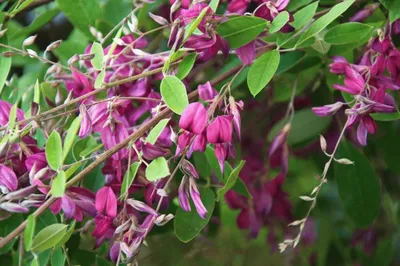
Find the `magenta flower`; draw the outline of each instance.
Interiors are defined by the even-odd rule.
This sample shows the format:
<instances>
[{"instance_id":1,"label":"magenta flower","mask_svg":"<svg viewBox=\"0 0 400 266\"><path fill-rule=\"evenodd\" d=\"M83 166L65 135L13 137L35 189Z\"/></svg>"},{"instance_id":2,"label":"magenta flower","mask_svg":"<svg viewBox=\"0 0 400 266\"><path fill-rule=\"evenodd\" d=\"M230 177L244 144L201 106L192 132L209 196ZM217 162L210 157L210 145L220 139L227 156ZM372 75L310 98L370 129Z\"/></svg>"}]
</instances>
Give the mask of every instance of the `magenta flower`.
<instances>
[{"instance_id":1,"label":"magenta flower","mask_svg":"<svg viewBox=\"0 0 400 266\"><path fill-rule=\"evenodd\" d=\"M343 102L336 102L336 103L319 107L313 107L312 110L316 115L321 116L326 116L335 114L344 104Z\"/></svg>"},{"instance_id":2,"label":"magenta flower","mask_svg":"<svg viewBox=\"0 0 400 266\"><path fill-rule=\"evenodd\" d=\"M88 112L85 105L83 103L80 107L80 113L82 117L79 133L79 137L82 138L87 137L92 131L92 122Z\"/></svg>"},{"instance_id":3,"label":"magenta flower","mask_svg":"<svg viewBox=\"0 0 400 266\"><path fill-rule=\"evenodd\" d=\"M111 218L115 218L117 215L117 199L111 187L103 187L96 193L95 204L96 209L99 213L100 214L105 215Z\"/></svg>"},{"instance_id":4,"label":"magenta flower","mask_svg":"<svg viewBox=\"0 0 400 266\"><path fill-rule=\"evenodd\" d=\"M349 64L345 58L340 56L336 56L332 58L334 62L329 65L330 69L330 72L336 74L345 74L346 72L346 68Z\"/></svg>"},{"instance_id":5,"label":"magenta flower","mask_svg":"<svg viewBox=\"0 0 400 266\"><path fill-rule=\"evenodd\" d=\"M188 212L191 211L191 206L189 202L189 194L192 199L192 200L197 212L201 218L206 219L207 214L207 210L202 202L198 188L194 178L192 177L184 176L179 187L178 194L178 198L180 205L182 209Z\"/></svg>"},{"instance_id":6,"label":"magenta flower","mask_svg":"<svg viewBox=\"0 0 400 266\"><path fill-rule=\"evenodd\" d=\"M218 92L212 87L210 82L206 82L205 84L202 84L198 86L198 91L200 99L204 101L210 101L214 99L218 94Z\"/></svg>"},{"instance_id":7,"label":"magenta flower","mask_svg":"<svg viewBox=\"0 0 400 266\"><path fill-rule=\"evenodd\" d=\"M84 74L80 73L77 69L73 69L72 72L72 80L69 80L65 81L65 85L67 90L72 92L72 95L76 98L84 95L94 90L93 86L89 80ZM84 103L93 99L93 96L84 100Z\"/></svg>"},{"instance_id":8,"label":"magenta flower","mask_svg":"<svg viewBox=\"0 0 400 266\"><path fill-rule=\"evenodd\" d=\"M207 141L210 143L217 144L224 143L228 143L232 141L232 122L233 116L229 115L225 115L223 116L219 116L213 120L207 128Z\"/></svg>"},{"instance_id":9,"label":"magenta flower","mask_svg":"<svg viewBox=\"0 0 400 266\"><path fill-rule=\"evenodd\" d=\"M13 105L5 101L1 100L0 101L0 126L5 126L9 121L9 116L11 109ZM21 109L17 108L17 116L16 114L17 121L23 120L24 118L24 113Z\"/></svg>"},{"instance_id":10,"label":"magenta flower","mask_svg":"<svg viewBox=\"0 0 400 266\"><path fill-rule=\"evenodd\" d=\"M0 189L4 195L5 194L6 194L10 192L10 191L14 191L17 190L18 186L18 180L16 175L12 169L5 165L1 164L0 165Z\"/></svg>"},{"instance_id":11,"label":"magenta flower","mask_svg":"<svg viewBox=\"0 0 400 266\"><path fill-rule=\"evenodd\" d=\"M247 44L243 46L236 49L235 50L237 55L244 65L251 65L255 58L255 41L252 41Z\"/></svg>"},{"instance_id":12,"label":"magenta flower","mask_svg":"<svg viewBox=\"0 0 400 266\"><path fill-rule=\"evenodd\" d=\"M207 124L207 119L208 117L207 112L204 106L200 103L190 103L185 109L179 121L179 127L189 132L197 135L202 133L205 128Z\"/></svg>"}]
</instances>

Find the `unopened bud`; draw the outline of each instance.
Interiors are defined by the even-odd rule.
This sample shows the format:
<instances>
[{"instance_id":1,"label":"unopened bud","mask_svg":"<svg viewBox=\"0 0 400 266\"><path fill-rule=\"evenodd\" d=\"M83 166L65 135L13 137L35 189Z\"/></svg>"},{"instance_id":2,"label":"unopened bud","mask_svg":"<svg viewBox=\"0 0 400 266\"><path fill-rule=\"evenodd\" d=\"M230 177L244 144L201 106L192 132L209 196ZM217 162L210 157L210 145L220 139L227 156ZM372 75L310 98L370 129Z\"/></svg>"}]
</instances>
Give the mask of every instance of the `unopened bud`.
<instances>
[{"instance_id":1,"label":"unopened bud","mask_svg":"<svg viewBox=\"0 0 400 266\"><path fill-rule=\"evenodd\" d=\"M35 35L31 36L27 38L24 40L22 45L23 47L28 46L33 44L37 36L38 35Z\"/></svg>"},{"instance_id":2,"label":"unopened bud","mask_svg":"<svg viewBox=\"0 0 400 266\"><path fill-rule=\"evenodd\" d=\"M155 224L159 226L163 226L164 225L174 218L174 215L173 214L169 214L167 215L163 214L159 216L158 216L155 221Z\"/></svg>"},{"instance_id":3,"label":"unopened bud","mask_svg":"<svg viewBox=\"0 0 400 266\"><path fill-rule=\"evenodd\" d=\"M320 135L320 145L323 152L326 152L327 144L326 140L323 135Z\"/></svg>"},{"instance_id":4,"label":"unopened bud","mask_svg":"<svg viewBox=\"0 0 400 266\"><path fill-rule=\"evenodd\" d=\"M149 16L157 23L161 25L167 25L169 24L167 20L163 17L150 13L149 12Z\"/></svg>"},{"instance_id":5,"label":"unopened bud","mask_svg":"<svg viewBox=\"0 0 400 266\"><path fill-rule=\"evenodd\" d=\"M74 55L69 59L67 63L69 66L74 64L75 63L79 61L79 55L76 54Z\"/></svg>"},{"instance_id":6,"label":"unopened bud","mask_svg":"<svg viewBox=\"0 0 400 266\"><path fill-rule=\"evenodd\" d=\"M4 52L0 55L3 57L11 57L16 55L16 53L11 51L8 51Z\"/></svg>"},{"instance_id":7,"label":"unopened bud","mask_svg":"<svg viewBox=\"0 0 400 266\"><path fill-rule=\"evenodd\" d=\"M354 162L349 160L350 159L343 158L341 159L335 159L335 161L341 164L347 165L351 165L355 163Z\"/></svg>"},{"instance_id":8,"label":"unopened bud","mask_svg":"<svg viewBox=\"0 0 400 266\"><path fill-rule=\"evenodd\" d=\"M35 51L31 49L28 49L26 50L29 56L29 57L34 58L38 56L36 52Z\"/></svg>"},{"instance_id":9,"label":"unopened bud","mask_svg":"<svg viewBox=\"0 0 400 266\"><path fill-rule=\"evenodd\" d=\"M62 41L60 40L58 40L54 42L47 46L46 50L49 51L51 51L59 47Z\"/></svg>"},{"instance_id":10,"label":"unopened bud","mask_svg":"<svg viewBox=\"0 0 400 266\"><path fill-rule=\"evenodd\" d=\"M8 28L5 29L0 31L0 38L4 36L8 29Z\"/></svg>"},{"instance_id":11,"label":"unopened bud","mask_svg":"<svg viewBox=\"0 0 400 266\"><path fill-rule=\"evenodd\" d=\"M91 53L89 54L87 54L79 55L79 59L82 60L90 60L94 58L95 56L95 54Z\"/></svg>"},{"instance_id":12,"label":"unopened bud","mask_svg":"<svg viewBox=\"0 0 400 266\"><path fill-rule=\"evenodd\" d=\"M29 209L18 204L13 203L9 202L5 203L0 204L0 209L7 210L5 211L16 213L25 213L29 212Z\"/></svg>"}]
</instances>

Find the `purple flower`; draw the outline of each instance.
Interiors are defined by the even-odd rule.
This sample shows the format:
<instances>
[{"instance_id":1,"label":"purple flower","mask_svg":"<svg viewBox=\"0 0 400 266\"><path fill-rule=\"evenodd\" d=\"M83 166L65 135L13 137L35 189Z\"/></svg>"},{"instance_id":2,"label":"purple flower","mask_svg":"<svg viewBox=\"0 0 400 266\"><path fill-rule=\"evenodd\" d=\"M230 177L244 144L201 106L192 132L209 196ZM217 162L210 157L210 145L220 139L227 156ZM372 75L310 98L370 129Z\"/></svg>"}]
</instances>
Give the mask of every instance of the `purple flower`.
<instances>
[{"instance_id":1,"label":"purple flower","mask_svg":"<svg viewBox=\"0 0 400 266\"><path fill-rule=\"evenodd\" d=\"M205 84L202 84L198 86L198 91L200 99L204 101L209 101L214 99L218 94L218 92L212 87L210 82L206 82Z\"/></svg>"},{"instance_id":2,"label":"purple flower","mask_svg":"<svg viewBox=\"0 0 400 266\"><path fill-rule=\"evenodd\" d=\"M198 188L194 178L189 178L189 192L192 199L197 212L201 218L206 219L207 215L207 210L202 202Z\"/></svg>"},{"instance_id":3,"label":"purple flower","mask_svg":"<svg viewBox=\"0 0 400 266\"><path fill-rule=\"evenodd\" d=\"M111 126L108 126L104 128L101 132L101 139L103 143L106 150L108 150L115 146L126 139L129 135L127 130L124 124L120 123L116 123L114 130L112 130ZM117 152L112 155L112 159L119 160L125 157L128 153L127 149L121 149L121 150Z\"/></svg>"},{"instance_id":4,"label":"purple flower","mask_svg":"<svg viewBox=\"0 0 400 266\"><path fill-rule=\"evenodd\" d=\"M192 103L187 106L183 112L181 117L179 123L180 128L184 129L189 132L197 135L202 133L205 128L207 124L207 119L208 117L207 112L204 106L200 103Z\"/></svg>"},{"instance_id":5,"label":"purple flower","mask_svg":"<svg viewBox=\"0 0 400 266\"><path fill-rule=\"evenodd\" d=\"M185 176L183 177L178 190L178 199L179 203L183 210L189 212L191 211L191 207L189 202L188 183L188 178L189 177Z\"/></svg>"},{"instance_id":6,"label":"purple flower","mask_svg":"<svg viewBox=\"0 0 400 266\"><path fill-rule=\"evenodd\" d=\"M5 126L9 121L9 116L11 109L13 105L5 101L1 100L0 101L0 126ZM17 121L23 120L24 118L24 113L21 109L17 108L17 116L16 114Z\"/></svg>"},{"instance_id":7,"label":"purple flower","mask_svg":"<svg viewBox=\"0 0 400 266\"><path fill-rule=\"evenodd\" d=\"M255 41L251 41L245 45L236 49L235 50L237 55L244 65L248 65L252 64L252 63L255 58Z\"/></svg>"},{"instance_id":8,"label":"purple flower","mask_svg":"<svg viewBox=\"0 0 400 266\"><path fill-rule=\"evenodd\" d=\"M213 120L207 128L207 141L214 144L221 143L226 143L231 142L232 138L232 122L233 116L231 115L225 115L223 116L219 116Z\"/></svg>"},{"instance_id":9,"label":"purple flower","mask_svg":"<svg viewBox=\"0 0 400 266\"><path fill-rule=\"evenodd\" d=\"M346 72L346 68L349 64L345 58L340 56L336 56L332 58L334 62L329 65L331 74L332 73L339 74L345 74Z\"/></svg>"},{"instance_id":10,"label":"purple flower","mask_svg":"<svg viewBox=\"0 0 400 266\"><path fill-rule=\"evenodd\" d=\"M72 69L72 80L69 80L65 81L65 85L67 90L70 91L75 98L82 96L90 92L94 91L94 87L86 76L78 71L76 68ZM93 99L93 95L84 100L83 102L85 102L89 101Z\"/></svg>"},{"instance_id":11,"label":"purple flower","mask_svg":"<svg viewBox=\"0 0 400 266\"><path fill-rule=\"evenodd\" d=\"M4 195L5 194L6 194L10 192L10 191L14 191L17 190L18 186L18 180L16 175L12 169L7 166L0 164L0 189Z\"/></svg>"},{"instance_id":12,"label":"purple flower","mask_svg":"<svg viewBox=\"0 0 400 266\"><path fill-rule=\"evenodd\" d=\"M85 105L83 104L82 104L79 109L80 109L80 113L82 116L81 124L78 136L81 138L87 137L92 131L92 122L88 112Z\"/></svg>"},{"instance_id":13,"label":"purple flower","mask_svg":"<svg viewBox=\"0 0 400 266\"><path fill-rule=\"evenodd\" d=\"M349 19L349 21L354 22L362 22L372 15L379 6L379 4L372 4L365 7L365 8L359 11Z\"/></svg>"},{"instance_id":14,"label":"purple flower","mask_svg":"<svg viewBox=\"0 0 400 266\"><path fill-rule=\"evenodd\" d=\"M100 214L105 215L111 218L115 218L117 215L117 199L111 187L103 187L96 193L95 204L96 209Z\"/></svg>"},{"instance_id":15,"label":"purple flower","mask_svg":"<svg viewBox=\"0 0 400 266\"><path fill-rule=\"evenodd\" d=\"M326 116L335 114L344 104L343 102L336 102L336 103L319 107L313 107L312 110L316 115L321 116Z\"/></svg>"}]
</instances>

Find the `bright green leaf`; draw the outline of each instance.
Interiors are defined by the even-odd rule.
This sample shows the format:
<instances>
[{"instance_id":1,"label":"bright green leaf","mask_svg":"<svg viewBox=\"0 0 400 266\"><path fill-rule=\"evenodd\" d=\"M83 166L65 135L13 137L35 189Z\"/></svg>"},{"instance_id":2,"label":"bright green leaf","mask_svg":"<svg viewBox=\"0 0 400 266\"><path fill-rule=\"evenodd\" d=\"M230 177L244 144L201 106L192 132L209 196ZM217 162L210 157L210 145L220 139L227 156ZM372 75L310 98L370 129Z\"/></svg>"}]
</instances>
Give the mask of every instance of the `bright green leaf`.
<instances>
[{"instance_id":1,"label":"bright green leaf","mask_svg":"<svg viewBox=\"0 0 400 266\"><path fill-rule=\"evenodd\" d=\"M162 97L165 102L170 109L177 114L181 115L186 107L189 103L186 89L184 84L177 77L173 76L166 76L162 81L160 87Z\"/></svg>"},{"instance_id":2,"label":"bright green leaf","mask_svg":"<svg viewBox=\"0 0 400 266\"><path fill-rule=\"evenodd\" d=\"M147 166L145 173L147 180L151 181L155 181L159 179L163 178L169 175L170 173L167 161L164 157L159 157L155 159Z\"/></svg>"},{"instance_id":3,"label":"bright green leaf","mask_svg":"<svg viewBox=\"0 0 400 266\"><path fill-rule=\"evenodd\" d=\"M398 19L400 18L400 1L396 0L380 0L380 1L385 7L389 12L389 18L391 23L392 23Z\"/></svg>"},{"instance_id":4,"label":"bright green leaf","mask_svg":"<svg viewBox=\"0 0 400 266\"><path fill-rule=\"evenodd\" d=\"M1 56L0 59L0 95L2 91L6 80L8 76L11 66L11 57L7 57ZM8 37L4 36L0 38L0 43L5 44L7 45L8 43L7 38ZM2 53L7 51L9 50L3 47L0 47L0 53Z\"/></svg>"},{"instance_id":5,"label":"bright green leaf","mask_svg":"<svg viewBox=\"0 0 400 266\"><path fill-rule=\"evenodd\" d=\"M255 60L249 71L247 78L247 83L251 93L254 97L268 84L274 75L279 65L280 59L280 53L276 49L271 51L267 52Z\"/></svg>"},{"instance_id":6,"label":"bright green leaf","mask_svg":"<svg viewBox=\"0 0 400 266\"><path fill-rule=\"evenodd\" d=\"M334 27L328 30L323 39L328 43L336 45L344 44L348 43L357 42L361 39L368 35L373 31L373 27L369 26L370 25L354 22L348 22L350 23L341 24Z\"/></svg>"},{"instance_id":7,"label":"bright green leaf","mask_svg":"<svg viewBox=\"0 0 400 266\"><path fill-rule=\"evenodd\" d=\"M219 4L219 0L211 0L211 2L209 4L210 7L214 12L215 13L217 9Z\"/></svg>"},{"instance_id":8,"label":"bright green leaf","mask_svg":"<svg viewBox=\"0 0 400 266\"><path fill-rule=\"evenodd\" d=\"M272 22L272 23L269 29L269 33L271 33L271 34L279 31L289 20L289 13L286 11L282 11L284 12L281 12L276 16Z\"/></svg>"},{"instance_id":9,"label":"bright green leaf","mask_svg":"<svg viewBox=\"0 0 400 266\"><path fill-rule=\"evenodd\" d=\"M66 175L64 171L60 171L56 177L53 180L51 187L50 193L55 197L61 197L63 196L65 192L66 182Z\"/></svg>"},{"instance_id":10,"label":"bright green leaf","mask_svg":"<svg viewBox=\"0 0 400 266\"><path fill-rule=\"evenodd\" d=\"M301 28L310 22L315 14L316 10L317 10L318 4L320 2L317 1L307 6L296 12L293 16L294 20L290 24L297 30Z\"/></svg>"},{"instance_id":11,"label":"bright green leaf","mask_svg":"<svg viewBox=\"0 0 400 266\"><path fill-rule=\"evenodd\" d=\"M82 116L77 116L79 117L76 117L69 127L64 141L63 154L63 161L65 160L74 142L75 138L77 135L81 124L82 118Z\"/></svg>"},{"instance_id":12,"label":"bright green leaf","mask_svg":"<svg viewBox=\"0 0 400 266\"><path fill-rule=\"evenodd\" d=\"M250 16L240 16L238 17L234 17L229 19L225 22L217 26L217 30L218 34L229 42L231 50L232 49L238 48L248 43L258 37L263 31L267 25L267 21L261 18Z\"/></svg>"},{"instance_id":13,"label":"bright green leaf","mask_svg":"<svg viewBox=\"0 0 400 266\"><path fill-rule=\"evenodd\" d=\"M101 70L103 67L104 54L103 49L100 43L96 42L94 42L89 53L94 54L94 56L91 60L91 63L96 70Z\"/></svg>"},{"instance_id":14,"label":"bright green leaf","mask_svg":"<svg viewBox=\"0 0 400 266\"><path fill-rule=\"evenodd\" d=\"M125 196L126 193L128 193L128 191L132 184L134 180L139 168L141 164L140 162L135 162L131 165L130 170L131 171L126 171L126 173L124 177L123 182L121 186L121 193L120 191L121 198Z\"/></svg>"},{"instance_id":15,"label":"bright green leaf","mask_svg":"<svg viewBox=\"0 0 400 266\"><path fill-rule=\"evenodd\" d=\"M32 244L33 236L35 231L36 223L35 217L33 215L29 215L27 219L27 224L24 231L24 246L26 251L30 250Z\"/></svg>"},{"instance_id":16,"label":"bright green leaf","mask_svg":"<svg viewBox=\"0 0 400 266\"><path fill-rule=\"evenodd\" d=\"M399 120L400 118L400 112L395 112L393 113L372 113L371 115L374 120L379 121L392 121Z\"/></svg>"},{"instance_id":17,"label":"bright green leaf","mask_svg":"<svg viewBox=\"0 0 400 266\"><path fill-rule=\"evenodd\" d=\"M348 9L355 1L356 0L347 0L343 2L336 5L327 13L314 22L296 43L296 47L297 47L312 37L319 33L323 30L332 22L336 19Z\"/></svg>"},{"instance_id":18,"label":"bright green leaf","mask_svg":"<svg viewBox=\"0 0 400 266\"><path fill-rule=\"evenodd\" d=\"M230 174L226 181L224 186L217 191L217 201L221 200L224 195L231 189L233 188L236 183L237 179L238 181L239 174L243 167L245 163L246 162L242 160L239 164Z\"/></svg>"},{"instance_id":19,"label":"bright green leaf","mask_svg":"<svg viewBox=\"0 0 400 266\"><path fill-rule=\"evenodd\" d=\"M99 74L96 79L94 85L95 89L100 89L103 85L105 77L106 72L105 72L104 68Z\"/></svg>"},{"instance_id":20,"label":"bright green leaf","mask_svg":"<svg viewBox=\"0 0 400 266\"><path fill-rule=\"evenodd\" d=\"M367 157L351 144L347 142L342 142L335 157L338 158L347 158L355 163L352 165L344 165L335 162L335 170L334 168L335 178L339 189L339 193L347 215L354 221L357 227L367 227L373 223L379 212L380 208L380 187L379 180L374 168L368 160Z\"/></svg>"},{"instance_id":21,"label":"bright green leaf","mask_svg":"<svg viewBox=\"0 0 400 266\"><path fill-rule=\"evenodd\" d=\"M189 74L193 67L196 60L197 56L195 53L191 53L183 59L181 63L179 65L177 75L175 76L182 80L183 79Z\"/></svg>"},{"instance_id":22,"label":"bright green leaf","mask_svg":"<svg viewBox=\"0 0 400 266\"><path fill-rule=\"evenodd\" d=\"M204 8L197 17L196 19L191 22L185 27L184 42L193 34L204 17L206 13L208 10L208 8Z\"/></svg>"},{"instance_id":23,"label":"bright green leaf","mask_svg":"<svg viewBox=\"0 0 400 266\"><path fill-rule=\"evenodd\" d=\"M49 165L52 169L57 171L61 166L62 164L63 152L62 147L62 143L60 135L57 131L53 131L50 135L47 141L45 149L46 158Z\"/></svg>"},{"instance_id":24,"label":"bright green leaf","mask_svg":"<svg viewBox=\"0 0 400 266\"><path fill-rule=\"evenodd\" d=\"M32 251L36 253L41 252L45 250L53 247L62 239L66 232L67 226L68 225L62 224L53 224L45 228L38 233L33 240L32 247Z\"/></svg>"},{"instance_id":25,"label":"bright green leaf","mask_svg":"<svg viewBox=\"0 0 400 266\"><path fill-rule=\"evenodd\" d=\"M51 261L51 266L63 266L65 265L65 261L66 257L64 253L63 252L62 248L58 247L59 248L55 248L52 254Z\"/></svg>"},{"instance_id":26,"label":"bright green leaf","mask_svg":"<svg viewBox=\"0 0 400 266\"><path fill-rule=\"evenodd\" d=\"M146 142L151 144L154 145L164 129L167 125L170 119L164 119L160 121L159 121L156 126L153 127L153 128L148 135L146 139Z\"/></svg>"},{"instance_id":27,"label":"bright green leaf","mask_svg":"<svg viewBox=\"0 0 400 266\"><path fill-rule=\"evenodd\" d=\"M175 233L178 239L186 243L190 241L195 238L208 223L212 215L214 209L215 203L215 197L214 193L211 189L201 188L200 191L202 201L204 205L207 210L207 215L206 219L202 219L197 212L193 204L191 202L191 211L187 212L180 208L177 209L174 220L174 227Z\"/></svg>"},{"instance_id":28,"label":"bright green leaf","mask_svg":"<svg viewBox=\"0 0 400 266\"><path fill-rule=\"evenodd\" d=\"M75 219L70 226L70 227L66 233L64 235L59 242L56 243L55 247L60 247L64 245L71 237L75 229L76 223Z\"/></svg>"},{"instance_id":29,"label":"bright green leaf","mask_svg":"<svg viewBox=\"0 0 400 266\"><path fill-rule=\"evenodd\" d=\"M82 166L82 162L76 162L65 171L66 179L68 180L76 171L77 170Z\"/></svg>"},{"instance_id":30,"label":"bright green leaf","mask_svg":"<svg viewBox=\"0 0 400 266\"><path fill-rule=\"evenodd\" d=\"M40 87L39 82L37 79L34 87L34 96L33 101L38 104L40 104Z\"/></svg>"},{"instance_id":31,"label":"bright green leaf","mask_svg":"<svg viewBox=\"0 0 400 266\"><path fill-rule=\"evenodd\" d=\"M15 122L16 124L17 112L17 108L18 108L17 104L14 104L11 109L9 115L8 127L10 128L14 128Z\"/></svg>"}]
</instances>

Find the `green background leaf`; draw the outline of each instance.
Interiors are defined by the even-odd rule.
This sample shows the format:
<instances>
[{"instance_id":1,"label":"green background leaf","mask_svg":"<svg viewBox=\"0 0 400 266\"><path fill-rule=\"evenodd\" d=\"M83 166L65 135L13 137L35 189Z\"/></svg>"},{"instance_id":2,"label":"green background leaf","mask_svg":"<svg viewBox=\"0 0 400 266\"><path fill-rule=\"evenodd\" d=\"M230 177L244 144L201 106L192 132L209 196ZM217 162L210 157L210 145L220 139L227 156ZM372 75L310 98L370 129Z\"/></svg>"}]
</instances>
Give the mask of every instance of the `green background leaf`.
<instances>
[{"instance_id":1,"label":"green background leaf","mask_svg":"<svg viewBox=\"0 0 400 266\"><path fill-rule=\"evenodd\" d=\"M55 246L63 237L66 231L67 227L67 225L61 224L54 224L45 228L38 233L35 237L32 244L32 251L35 252L40 252Z\"/></svg>"},{"instance_id":2,"label":"green background leaf","mask_svg":"<svg viewBox=\"0 0 400 266\"><path fill-rule=\"evenodd\" d=\"M46 143L45 152L47 161L49 165L52 169L57 171L60 167L61 167L62 163L63 154L61 137L57 131L53 131L50 135Z\"/></svg>"}]
</instances>

